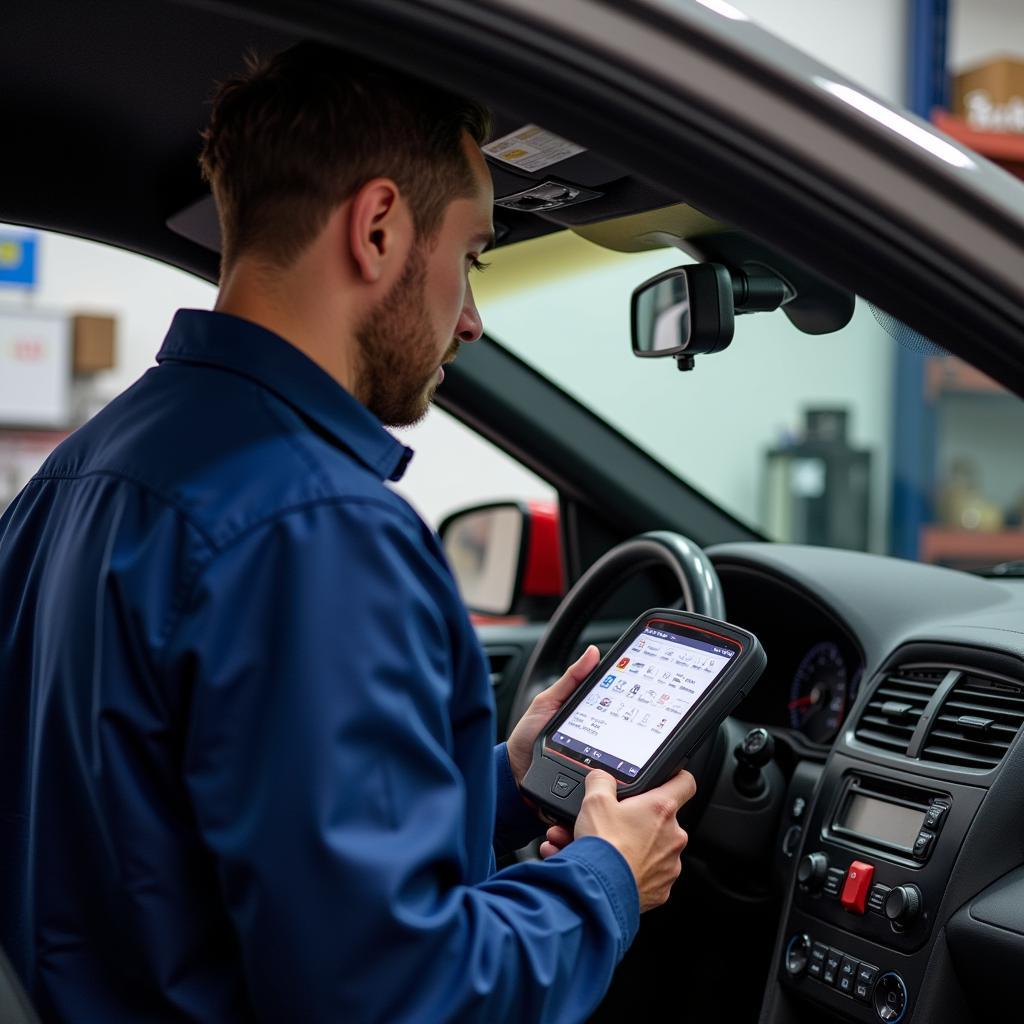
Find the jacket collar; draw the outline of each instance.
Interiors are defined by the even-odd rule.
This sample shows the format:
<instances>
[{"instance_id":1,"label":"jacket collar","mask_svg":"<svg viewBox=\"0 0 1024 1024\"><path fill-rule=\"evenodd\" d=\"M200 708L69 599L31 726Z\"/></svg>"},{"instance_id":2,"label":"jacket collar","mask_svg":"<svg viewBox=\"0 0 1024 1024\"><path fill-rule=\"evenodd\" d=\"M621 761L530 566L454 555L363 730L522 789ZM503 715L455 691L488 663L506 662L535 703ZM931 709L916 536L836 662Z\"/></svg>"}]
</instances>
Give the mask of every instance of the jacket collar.
<instances>
[{"instance_id":1,"label":"jacket collar","mask_svg":"<svg viewBox=\"0 0 1024 1024\"><path fill-rule=\"evenodd\" d=\"M157 357L157 363L174 361L213 366L244 376L271 391L294 408L338 445L350 453L383 479L399 480L414 453L387 432L376 417L320 367L293 345L275 333L254 323L229 314L200 310L184 309L177 312Z\"/></svg>"}]
</instances>

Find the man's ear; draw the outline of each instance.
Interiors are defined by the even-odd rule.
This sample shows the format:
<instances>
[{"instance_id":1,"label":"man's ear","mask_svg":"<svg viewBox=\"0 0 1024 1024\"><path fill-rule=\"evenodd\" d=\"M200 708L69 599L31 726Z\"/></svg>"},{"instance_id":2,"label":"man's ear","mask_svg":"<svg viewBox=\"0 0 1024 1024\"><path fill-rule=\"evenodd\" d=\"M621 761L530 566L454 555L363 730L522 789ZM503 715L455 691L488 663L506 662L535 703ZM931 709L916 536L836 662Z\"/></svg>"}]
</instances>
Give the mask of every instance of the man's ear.
<instances>
[{"instance_id":1,"label":"man's ear","mask_svg":"<svg viewBox=\"0 0 1024 1024\"><path fill-rule=\"evenodd\" d=\"M350 210L348 243L357 274L365 284L375 284L403 265L413 239L413 226L409 210L395 182L387 178L375 178L364 184L352 197Z\"/></svg>"}]
</instances>

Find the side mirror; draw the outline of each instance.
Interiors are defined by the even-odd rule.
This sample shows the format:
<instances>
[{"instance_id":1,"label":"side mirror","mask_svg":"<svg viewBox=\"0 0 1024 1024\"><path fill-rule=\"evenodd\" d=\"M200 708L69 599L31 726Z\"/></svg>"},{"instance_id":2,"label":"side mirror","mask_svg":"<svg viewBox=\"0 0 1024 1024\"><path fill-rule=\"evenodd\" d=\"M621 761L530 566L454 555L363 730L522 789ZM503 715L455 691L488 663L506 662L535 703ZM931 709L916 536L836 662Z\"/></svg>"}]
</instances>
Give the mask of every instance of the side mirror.
<instances>
[{"instance_id":1,"label":"side mirror","mask_svg":"<svg viewBox=\"0 0 1024 1024\"><path fill-rule=\"evenodd\" d=\"M545 502L506 502L458 510L442 522L439 533L462 597L471 612L484 616L545 615L555 608L564 591L557 505Z\"/></svg>"}]
</instances>

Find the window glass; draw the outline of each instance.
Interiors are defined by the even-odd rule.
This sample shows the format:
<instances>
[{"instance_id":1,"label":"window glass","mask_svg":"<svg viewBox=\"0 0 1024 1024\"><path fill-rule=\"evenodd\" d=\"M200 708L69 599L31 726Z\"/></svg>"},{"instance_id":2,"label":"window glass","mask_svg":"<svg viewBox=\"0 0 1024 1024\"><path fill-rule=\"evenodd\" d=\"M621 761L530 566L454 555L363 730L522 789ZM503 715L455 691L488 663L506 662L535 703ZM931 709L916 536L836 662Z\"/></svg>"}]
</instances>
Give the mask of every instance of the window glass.
<instances>
[{"instance_id":1,"label":"window glass","mask_svg":"<svg viewBox=\"0 0 1024 1024\"><path fill-rule=\"evenodd\" d=\"M937 348L926 354L903 348L884 331L868 303L858 299L852 321L838 332L813 337L797 331L782 311L737 316L734 341L723 353L697 357L695 370L680 373L673 359L636 359L630 351L629 307L632 290L649 277L692 260L675 249L616 254L564 232L496 251L475 289L488 334L546 375L723 508L772 539L904 554L955 565L976 565L1023 555L1024 484L1016 442L1024 428L1023 404ZM913 383L921 441L908 460L912 480L900 480L894 453L897 360L910 360L917 369ZM911 551L899 549L896 533L912 535ZM900 491L915 490L909 511Z\"/></svg>"}]
</instances>

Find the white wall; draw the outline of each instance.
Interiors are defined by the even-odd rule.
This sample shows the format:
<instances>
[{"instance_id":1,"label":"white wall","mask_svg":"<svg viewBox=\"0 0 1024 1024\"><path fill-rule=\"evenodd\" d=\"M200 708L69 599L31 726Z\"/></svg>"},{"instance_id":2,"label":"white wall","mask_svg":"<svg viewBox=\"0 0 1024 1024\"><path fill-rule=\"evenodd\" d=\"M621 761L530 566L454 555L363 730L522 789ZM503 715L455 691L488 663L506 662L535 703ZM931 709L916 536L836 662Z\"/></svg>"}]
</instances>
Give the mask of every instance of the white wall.
<instances>
[{"instance_id":1,"label":"white wall","mask_svg":"<svg viewBox=\"0 0 1024 1024\"><path fill-rule=\"evenodd\" d=\"M905 96L904 78L906 25L906 0L731 0L736 6L762 27L892 102L903 103Z\"/></svg>"},{"instance_id":2,"label":"white wall","mask_svg":"<svg viewBox=\"0 0 1024 1024\"><path fill-rule=\"evenodd\" d=\"M0 309L29 308L57 311L69 314L90 313L113 315L117 320L117 368L97 375L94 386L99 394L112 398L154 363L155 357L175 309L185 306L211 308L216 290L206 282L152 260L98 244L64 236L47 234L40 236L39 285L29 298L13 290L0 290Z\"/></svg>"},{"instance_id":3,"label":"white wall","mask_svg":"<svg viewBox=\"0 0 1024 1024\"><path fill-rule=\"evenodd\" d=\"M952 0L948 49L948 63L954 73L997 56L1006 55L1024 59L1024 2L1020 0Z\"/></svg>"}]
</instances>

